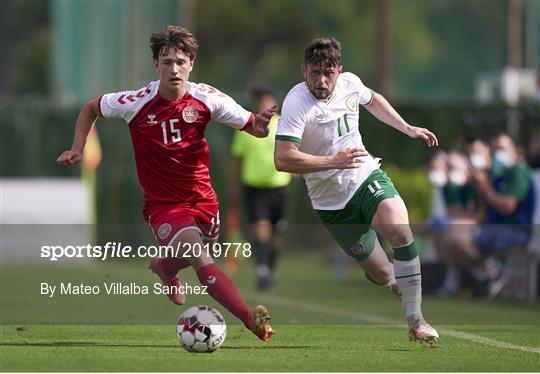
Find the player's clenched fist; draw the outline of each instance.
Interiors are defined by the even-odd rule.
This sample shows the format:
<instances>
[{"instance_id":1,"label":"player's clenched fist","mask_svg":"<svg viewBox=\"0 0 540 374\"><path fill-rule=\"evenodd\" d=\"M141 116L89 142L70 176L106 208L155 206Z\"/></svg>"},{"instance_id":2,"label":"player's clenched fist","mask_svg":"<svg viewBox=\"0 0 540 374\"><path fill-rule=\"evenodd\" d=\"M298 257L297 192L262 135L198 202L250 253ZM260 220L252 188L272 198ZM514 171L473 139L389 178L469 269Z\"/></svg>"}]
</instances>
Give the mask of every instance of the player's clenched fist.
<instances>
[{"instance_id":1,"label":"player's clenched fist","mask_svg":"<svg viewBox=\"0 0 540 374\"><path fill-rule=\"evenodd\" d=\"M363 148L347 148L333 156L334 168L341 169L347 169L356 168L360 167L362 163L364 163L363 157L367 156L369 153Z\"/></svg>"},{"instance_id":2,"label":"player's clenched fist","mask_svg":"<svg viewBox=\"0 0 540 374\"><path fill-rule=\"evenodd\" d=\"M277 106L275 105L255 115L255 118L251 126L250 125L245 131L256 137L264 137L268 136L269 132L268 126L270 121L277 110Z\"/></svg>"},{"instance_id":3,"label":"player's clenched fist","mask_svg":"<svg viewBox=\"0 0 540 374\"><path fill-rule=\"evenodd\" d=\"M57 158L56 162L61 166L70 166L79 163L82 159L82 155L80 152L72 150L66 150L68 151L65 151Z\"/></svg>"}]
</instances>

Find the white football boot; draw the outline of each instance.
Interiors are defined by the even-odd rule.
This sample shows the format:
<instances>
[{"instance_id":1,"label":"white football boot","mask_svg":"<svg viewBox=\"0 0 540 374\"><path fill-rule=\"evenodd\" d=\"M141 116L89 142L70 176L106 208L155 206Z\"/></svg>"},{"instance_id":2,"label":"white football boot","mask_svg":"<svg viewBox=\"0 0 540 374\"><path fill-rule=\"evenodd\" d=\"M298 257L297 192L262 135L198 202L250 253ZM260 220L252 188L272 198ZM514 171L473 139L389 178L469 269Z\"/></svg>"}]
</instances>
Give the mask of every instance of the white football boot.
<instances>
[{"instance_id":1,"label":"white football boot","mask_svg":"<svg viewBox=\"0 0 540 374\"><path fill-rule=\"evenodd\" d=\"M436 330L427 323L422 315L413 314L407 318L408 326L408 334L410 341L415 341L426 342L432 346L436 344L438 340L439 336Z\"/></svg>"}]
</instances>

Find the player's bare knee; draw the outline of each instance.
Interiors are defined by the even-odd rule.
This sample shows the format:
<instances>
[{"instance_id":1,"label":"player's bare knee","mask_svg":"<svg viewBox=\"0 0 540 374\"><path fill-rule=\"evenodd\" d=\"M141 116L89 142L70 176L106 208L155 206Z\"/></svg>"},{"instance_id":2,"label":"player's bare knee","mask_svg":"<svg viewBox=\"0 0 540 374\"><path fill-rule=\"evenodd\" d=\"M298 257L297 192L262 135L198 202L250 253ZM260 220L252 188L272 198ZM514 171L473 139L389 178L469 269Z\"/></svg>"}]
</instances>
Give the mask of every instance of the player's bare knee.
<instances>
[{"instance_id":1,"label":"player's bare knee","mask_svg":"<svg viewBox=\"0 0 540 374\"><path fill-rule=\"evenodd\" d=\"M407 225L390 225L386 228L385 233L386 233L385 238L394 248L404 246L410 244L413 240L413 236L409 226Z\"/></svg>"}]
</instances>

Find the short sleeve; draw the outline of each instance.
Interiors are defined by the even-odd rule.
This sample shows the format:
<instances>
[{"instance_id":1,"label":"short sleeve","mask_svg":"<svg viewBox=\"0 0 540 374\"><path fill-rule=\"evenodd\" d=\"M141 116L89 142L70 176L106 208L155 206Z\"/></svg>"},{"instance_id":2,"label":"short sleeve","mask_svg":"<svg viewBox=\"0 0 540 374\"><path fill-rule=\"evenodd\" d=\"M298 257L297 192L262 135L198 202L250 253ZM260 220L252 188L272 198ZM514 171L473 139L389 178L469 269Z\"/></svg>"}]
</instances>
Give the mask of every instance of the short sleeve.
<instances>
[{"instance_id":1,"label":"short sleeve","mask_svg":"<svg viewBox=\"0 0 540 374\"><path fill-rule=\"evenodd\" d=\"M235 131L233 137L233 139L231 147L231 152L232 156L237 157L242 157L243 155L243 151L245 147L243 139L245 138L243 133Z\"/></svg>"},{"instance_id":2,"label":"short sleeve","mask_svg":"<svg viewBox=\"0 0 540 374\"><path fill-rule=\"evenodd\" d=\"M156 94L158 85L156 82L152 82L149 86L137 90L129 91L124 91L113 93L108 93L101 96L99 100L99 105L100 115L105 118L120 118L124 120L128 123L132 120L142 107Z\"/></svg>"},{"instance_id":3,"label":"short sleeve","mask_svg":"<svg viewBox=\"0 0 540 374\"><path fill-rule=\"evenodd\" d=\"M285 99L282 107L281 116L278 123L276 135L276 140L291 141L297 143L301 142L307 118L304 107L298 99L296 95L290 93Z\"/></svg>"},{"instance_id":4,"label":"short sleeve","mask_svg":"<svg viewBox=\"0 0 540 374\"><path fill-rule=\"evenodd\" d=\"M528 192L532 182L530 174L524 165L518 165L511 170L510 169L507 179L506 189L506 193L516 198L518 201L522 201L526 196Z\"/></svg>"},{"instance_id":5,"label":"short sleeve","mask_svg":"<svg viewBox=\"0 0 540 374\"><path fill-rule=\"evenodd\" d=\"M210 111L212 120L236 129L241 129L247 124L252 121L254 117L252 113L246 110L233 99L215 88L206 84L200 83L198 84L192 84L189 89L191 95L205 103Z\"/></svg>"},{"instance_id":6,"label":"short sleeve","mask_svg":"<svg viewBox=\"0 0 540 374\"><path fill-rule=\"evenodd\" d=\"M342 76L354 85L354 89L358 92L359 102L361 105L368 105L372 103L374 98L373 91L364 85L360 78L354 74L349 72L345 72L347 73L342 73Z\"/></svg>"}]
</instances>

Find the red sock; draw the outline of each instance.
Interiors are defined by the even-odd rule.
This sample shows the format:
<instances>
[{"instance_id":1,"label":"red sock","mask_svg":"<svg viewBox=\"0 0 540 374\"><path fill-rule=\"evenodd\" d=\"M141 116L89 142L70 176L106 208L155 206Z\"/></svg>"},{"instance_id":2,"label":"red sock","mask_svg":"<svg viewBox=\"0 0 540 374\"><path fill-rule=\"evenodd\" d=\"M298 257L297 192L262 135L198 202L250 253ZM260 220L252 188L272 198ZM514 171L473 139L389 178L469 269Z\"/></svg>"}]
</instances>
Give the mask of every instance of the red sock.
<instances>
[{"instance_id":1,"label":"red sock","mask_svg":"<svg viewBox=\"0 0 540 374\"><path fill-rule=\"evenodd\" d=\"M207 290L210 295L230 312L243 322L246 327L251 328L251 317L252 313L248 308L239 293L233 282L214 264L210 264L200 268L197 272L198 278L202 285L207 286Z\"/></svg>"},{"instance_id":2,"label":"red sock","mask_svg":"<svg viewBox=\"0 0 540 374\"><path fill-rule=\"evenodd\" d=\"M163 267L167 274L173 276L177 274L180 270L190 266L190 264L188 260L183 258L171 257L165 257L162 263L163 263Z\"/></svg>"}]
</instances>

